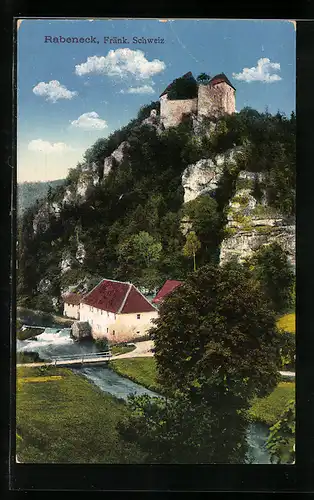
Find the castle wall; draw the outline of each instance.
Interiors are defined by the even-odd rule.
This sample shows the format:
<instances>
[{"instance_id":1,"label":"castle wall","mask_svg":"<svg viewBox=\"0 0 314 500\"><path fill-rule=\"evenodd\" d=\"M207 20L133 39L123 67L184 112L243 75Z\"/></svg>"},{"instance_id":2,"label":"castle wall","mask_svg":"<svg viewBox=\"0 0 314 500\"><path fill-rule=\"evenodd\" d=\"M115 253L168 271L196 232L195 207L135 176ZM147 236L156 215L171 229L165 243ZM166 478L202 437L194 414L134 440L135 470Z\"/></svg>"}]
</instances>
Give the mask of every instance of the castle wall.
<instances>
[{"instance_id":1,"label":"castle wall","mask_svg":"<svg viewBox=\"0 0 314 500\"><path fill-rule=\"evenodd\" d=\"M217 117L223 114L231 114L235 112L235 93L234 89L224 82L222 82L213 86L205 85L199 85L198 92L198 115L205 116L213 116Z\"/></svg>"},{"instance_id":2,"label":"castle wall","mask_svg":"<svg viewBox=\"0 0 314 500\"><path fill-rule=\"evenodd\" d=\"M196 113L197 109L197 99L175 100L168 100L167 95L163 95L160 99L160 114L161 120L165 128L179 125L182 120L184 114Z\"/></svg>"}]
</instances>

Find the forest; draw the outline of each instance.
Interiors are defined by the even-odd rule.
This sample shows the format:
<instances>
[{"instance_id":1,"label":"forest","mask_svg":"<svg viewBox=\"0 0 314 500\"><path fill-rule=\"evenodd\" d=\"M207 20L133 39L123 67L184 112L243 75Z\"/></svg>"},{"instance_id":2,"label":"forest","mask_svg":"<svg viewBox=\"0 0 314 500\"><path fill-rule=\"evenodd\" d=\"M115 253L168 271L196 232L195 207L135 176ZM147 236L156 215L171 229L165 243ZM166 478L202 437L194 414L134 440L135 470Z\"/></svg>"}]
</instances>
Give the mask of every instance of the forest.
<instances>
[{"instance_id":1,"label":"forest","mask_svg":"<svg viewBox=\"0 0 314 500\"><path fill-rule=\"evenodd\" d=\"M237 179L240 171L263 173L262 180L254 182L253 193L257 200L264 193L269 207L285 218L293 218L295 213L295 144L296 122L294 113L287 117L281 113L272 115L266 110L263 114L247 107L238 113L218 119L204 119L196 132L190 115L179 126L164 130L144 122L153 108L159 112L159 102L153 102L141 108L136 118L127 125L105 138L98 139L85 153L83 162L70 170L63 184L49 188L46 196L38 200L21 214L18 220L18 256L17 291L18 305L40 310L60 312L62 308L61 294L70 289L93 286L102 278L130 281L147 293L154 293L166 279L184 280L193 269L192 250L188 248L186 232L182 230L182 221L187 220L197 243L195 265L199 268L208 264L218 264L221 241L226 237L227 207L236 190ZM226 161L216 189L185 204L182 176L187 167L203 159L210 159L238 147L242 147L242 155L236 164ZM125 140L128 145L120 162L114 160L110 172L104 176L104 162ZM81 179L92 172L97 176L98 182L89 185L82 199L77 196L77 187ZM84 257L79 258L77 253L79 245L84 248ZM61 262L68 259L69 263L66 269L61 270ZM69 201L66 196L67 191L73 194ZM39 222L35 230L33 221L37 218Z\"/></svg>"}]
</instances>

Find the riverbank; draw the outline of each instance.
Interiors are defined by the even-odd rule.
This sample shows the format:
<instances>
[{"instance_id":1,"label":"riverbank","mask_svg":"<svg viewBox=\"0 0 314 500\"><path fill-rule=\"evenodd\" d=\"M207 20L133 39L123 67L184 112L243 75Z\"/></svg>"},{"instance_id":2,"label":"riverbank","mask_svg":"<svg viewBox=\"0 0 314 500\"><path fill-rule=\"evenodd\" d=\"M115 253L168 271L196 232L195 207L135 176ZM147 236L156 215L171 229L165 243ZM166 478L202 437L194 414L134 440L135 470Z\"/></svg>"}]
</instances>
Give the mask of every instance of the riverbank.
<instances>
[{"instance_id":1,"label":"riverbank","mask_svg":"<svg viewBox=\"0 0 314 500\"><path fill-rule=\"evenodd\" d=\"M253 421L259 422L269 427L278 421L283 410L286 405L290 400L295 398L295 382L280 382L271 394L264 398L257 398L253 400L249 414ZM155 359L147 357L148 358L141 358L114 360L109 362L109 367L120 375L129 379L151 390L161 394L163 393L162 389L157 383L157 369Z\"/></svg>"},{"instance_id":2,"label":"riverbank","mask_svg":"<svg viewBox=\"0 0 314 500\"><path fill-rule=\"evenodd\" d=\"M157 376L157 371L156 362L153 357L140 357L138 358L120 359L112 360L108 363L108 367L114 371L118 374L130 380L143 386L150 390L155 391L162 394L162 387L158 384L156 380Z\"/></svg>"},{"instance_id":3,"label":"riverbank","mask_svg":"<svg viewBox=\"0 0 314 500\"><path fill-rule=\"evenodd\" d=\"M102 392L98 387L85 378L68 369L51 367L43 369L24 367L17 369L17 381L16 424L19 437L17 444L17 455L20 462L33 463L143 463L144 456L141 450L135 445L123 442L116 429L117 423L128 414L127 405L122 401Z\"/></svg>"}]
</instances>

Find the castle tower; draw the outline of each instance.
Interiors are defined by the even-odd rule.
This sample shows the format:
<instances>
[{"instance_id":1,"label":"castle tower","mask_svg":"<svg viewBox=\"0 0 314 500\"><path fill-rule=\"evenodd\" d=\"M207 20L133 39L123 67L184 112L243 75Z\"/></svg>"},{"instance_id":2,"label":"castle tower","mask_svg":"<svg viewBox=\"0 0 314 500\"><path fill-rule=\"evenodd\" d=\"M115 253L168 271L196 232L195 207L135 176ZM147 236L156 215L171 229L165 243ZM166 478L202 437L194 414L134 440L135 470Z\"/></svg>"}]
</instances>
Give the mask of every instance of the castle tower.
<instances>
[{"instance_id":1,"label":"castle tower","mask_svg":"<svg viewBox=\"0 0 314 500\"><path fill-rule=\"evenodd\" d=\"M165 128L176 126L180 124L185 116L196 114L200 117L219 117L225 114L231 114L235 112L235 89L224 73L215 76L206 84L196 82L191 72L188 72L179 79L175 80L164 90L160 96L160 119ZM175 84L179 80L186 80L189 85L192 85L193 89L187 92L188 95L182 95L182 91L180 97L171 98L171 92Z\"/></svg>"},{"instance_id":2,"label":"castle tower","mask_svg":"<svg viewBox=\"0 0 314 500\"><path fill-rule=\"evenodd\" d=\"M222 73L212 78L208 84L199 84L198 89L198 116L211 116L218 117L224 114L231 114L235 112L235 89L230 82L224 73Z\"/></svg>"}]
</instances>

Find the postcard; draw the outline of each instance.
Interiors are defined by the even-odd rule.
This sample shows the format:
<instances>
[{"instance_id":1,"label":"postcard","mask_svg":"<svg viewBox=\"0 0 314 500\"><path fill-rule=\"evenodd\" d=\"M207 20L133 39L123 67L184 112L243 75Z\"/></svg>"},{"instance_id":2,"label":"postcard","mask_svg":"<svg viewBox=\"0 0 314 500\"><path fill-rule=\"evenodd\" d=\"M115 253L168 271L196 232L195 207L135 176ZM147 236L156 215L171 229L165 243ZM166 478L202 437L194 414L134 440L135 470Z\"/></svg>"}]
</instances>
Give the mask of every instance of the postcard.
<instances>
[{"instance_id":1,"label":"postcard","mask_svg":"<svg viewBox=\"0 0 314 500\"><path fill-rule=\"evenodd\" d=\"M17 21L17 227L16 334L16 464L295 464L295 190L296 134L295 94L296 78L296 31L294 22L273 20L149 19L23 19Z\"/></svg>"}]
</instances>

